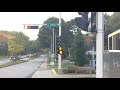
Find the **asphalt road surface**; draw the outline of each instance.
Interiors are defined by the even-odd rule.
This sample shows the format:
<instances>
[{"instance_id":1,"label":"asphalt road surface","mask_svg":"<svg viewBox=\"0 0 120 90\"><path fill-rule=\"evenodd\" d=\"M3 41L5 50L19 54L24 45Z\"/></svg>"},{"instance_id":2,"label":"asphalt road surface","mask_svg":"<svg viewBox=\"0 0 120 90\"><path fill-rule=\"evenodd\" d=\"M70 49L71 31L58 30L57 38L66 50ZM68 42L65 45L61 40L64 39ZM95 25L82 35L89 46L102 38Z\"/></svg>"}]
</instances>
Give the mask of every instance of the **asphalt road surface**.
<instances>
[{"instance_id":1,"label":"asphalt road surface","mask_svg":"<svg viewBox=\"0 0 120 90\"><path fill-rule=\"evenodd\" d=\"M32 78L33 73L35 72L45 59L46 56L45 55L41 55L40 57L33 60L30 60L27 62L22 63L7 67L3 68L0 68L0 78Z\"/></svg>"}]
</instances>

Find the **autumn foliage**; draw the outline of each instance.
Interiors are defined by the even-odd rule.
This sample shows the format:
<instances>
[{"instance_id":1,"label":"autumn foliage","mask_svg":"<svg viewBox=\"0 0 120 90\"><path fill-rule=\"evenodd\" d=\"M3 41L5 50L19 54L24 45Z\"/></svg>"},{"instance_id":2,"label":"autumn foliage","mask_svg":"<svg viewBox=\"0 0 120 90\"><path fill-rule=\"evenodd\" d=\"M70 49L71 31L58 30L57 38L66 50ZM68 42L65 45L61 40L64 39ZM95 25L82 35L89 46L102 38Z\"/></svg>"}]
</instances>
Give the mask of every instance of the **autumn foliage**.
<instances>
[{"instance_id":1,"label":"autumn foliage","mask_svg":"<svg viewBox=\"0 0 120 90\"><path fill-rule=\"evenodd\" d=\"M18 53L23 51L25 47L26 46L28 41L29 41L29 38L26 36L21 32L12 32L4 31L0 31L0 44L4 43L8 45L8 53L9 55Z\"/></svg>"}]
</instances>

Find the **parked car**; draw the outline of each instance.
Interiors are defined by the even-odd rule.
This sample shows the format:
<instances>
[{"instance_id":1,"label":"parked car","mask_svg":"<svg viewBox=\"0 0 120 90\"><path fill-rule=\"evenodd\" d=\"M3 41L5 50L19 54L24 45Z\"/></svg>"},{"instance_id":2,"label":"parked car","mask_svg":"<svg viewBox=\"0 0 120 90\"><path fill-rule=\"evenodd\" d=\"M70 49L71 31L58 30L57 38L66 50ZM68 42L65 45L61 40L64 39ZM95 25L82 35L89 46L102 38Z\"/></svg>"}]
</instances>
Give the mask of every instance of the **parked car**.
<instances>
[{"instance_id":1,"label":"parked car","mask_svg":"<svg viewBox=\"0 0 120 90\"><path fill-rule=\"evenodd\" d=\"M13 55L11 56L10 57L10 61L13 61L20 60L20 59L17 55Z\"/></svg>"}]
</instances>

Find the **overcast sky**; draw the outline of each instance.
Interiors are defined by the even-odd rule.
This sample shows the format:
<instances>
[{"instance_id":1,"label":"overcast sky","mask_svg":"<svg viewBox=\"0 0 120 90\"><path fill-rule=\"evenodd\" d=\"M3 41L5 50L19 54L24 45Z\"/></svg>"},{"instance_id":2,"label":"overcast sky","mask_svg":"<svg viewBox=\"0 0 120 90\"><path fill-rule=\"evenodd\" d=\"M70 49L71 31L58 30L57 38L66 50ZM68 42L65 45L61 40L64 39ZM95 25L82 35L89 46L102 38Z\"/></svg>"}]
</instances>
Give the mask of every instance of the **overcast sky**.
<instances>
[{"instance_id":1,"label":"overcast sky","mask_svg":"<svg viewBox=\"0 0 120 90\"><path fill-rule=\"evenodd\" d=\"M15 31L19 31L17 32L21 31L26 35L31 38L30 39L30 40L34 40L38 38L37 37L39 30L35 29L24 29L23 23L24 24L44 24L42 23L50 17L54 17L52 16L59 18L59 12L0 12L0 30ZM78 12L61 12L61 17L66 21L71 21L69 20L76 18L74 17L79 17ZM107 13L111 15L112 13L113 12L109 12Z\"/></svg>"}]
</instances>

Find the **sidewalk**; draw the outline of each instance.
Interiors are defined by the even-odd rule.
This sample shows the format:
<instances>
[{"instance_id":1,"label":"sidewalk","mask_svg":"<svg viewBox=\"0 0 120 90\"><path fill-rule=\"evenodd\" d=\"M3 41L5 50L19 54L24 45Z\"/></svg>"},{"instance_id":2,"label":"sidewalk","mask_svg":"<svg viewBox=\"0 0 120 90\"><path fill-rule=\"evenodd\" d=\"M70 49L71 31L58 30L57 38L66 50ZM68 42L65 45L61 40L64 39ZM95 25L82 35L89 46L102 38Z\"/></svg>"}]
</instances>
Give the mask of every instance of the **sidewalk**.
<instances>
[{"instance_id":1,"label":"sidewalk","mask_svg":"<svg viewBox=\"0 0 120 90\"><path fill-rule=\"evenodd\" d=\"M54 69L51 69L47 68L47 58L41 65L38 69L33 75L32 78L90 78L90 74L78 74L74 75L70 74L62 74L60 75L56 73ZM94 73L91 78L95 78L96 76Z\"/></svg>"},{"instance_id":2,"label":"sidewalk","mask_svg":"<svg viewBox=\"0 0 120 90\"><path fill-rule=\"evenodd\" d=\"M33 75L32 78L53 78L52 71L51 69L47 68L47 58L38 69Z\"/></svg>"}]
</instances>

